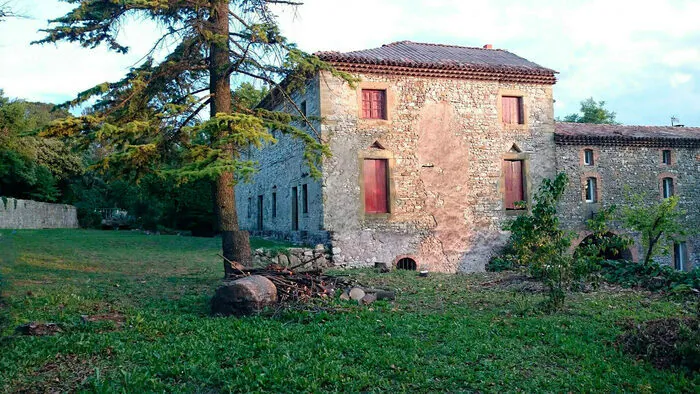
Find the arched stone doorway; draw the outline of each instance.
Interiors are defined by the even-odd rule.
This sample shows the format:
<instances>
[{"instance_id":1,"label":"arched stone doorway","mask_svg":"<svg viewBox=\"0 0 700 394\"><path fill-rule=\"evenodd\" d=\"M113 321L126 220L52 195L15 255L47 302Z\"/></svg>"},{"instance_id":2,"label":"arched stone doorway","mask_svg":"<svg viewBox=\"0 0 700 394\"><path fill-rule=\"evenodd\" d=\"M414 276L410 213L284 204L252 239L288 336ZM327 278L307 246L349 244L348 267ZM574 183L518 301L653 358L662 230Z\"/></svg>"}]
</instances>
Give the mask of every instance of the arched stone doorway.
<instances>
[{"instance_id":1,"label":"arched stone doorway","mask_svg":"<svg viewBox=\"0 0 700 394\"><path fill-rule=\"evenodd\" d=\"M634 255L632 250L628 247L617 248L611 247L601 251L601 257L603 257L607 260L620 260L635 261ZM579 242L574 252L575 254L581 248L586 246L600 241L595 239L594 234L589 234ZM610 232L609 232L603 236L606 238L614 237L616 235Z\"/></svg>"}]
</instances>

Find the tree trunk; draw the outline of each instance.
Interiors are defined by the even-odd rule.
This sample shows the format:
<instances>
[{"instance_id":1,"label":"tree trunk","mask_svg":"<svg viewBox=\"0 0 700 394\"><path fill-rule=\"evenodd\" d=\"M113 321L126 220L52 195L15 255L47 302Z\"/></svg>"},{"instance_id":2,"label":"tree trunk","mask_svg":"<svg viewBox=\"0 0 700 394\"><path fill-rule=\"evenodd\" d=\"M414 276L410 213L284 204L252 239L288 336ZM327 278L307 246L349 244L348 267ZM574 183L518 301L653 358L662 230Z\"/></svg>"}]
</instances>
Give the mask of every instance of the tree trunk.
<instances>
[{"instance_id":1,"label":"tree trunk","mask_svg":"<svg viewBox=\"0 0 700 394\"><path fill-rule=\"evenodd\" d=\"M228 38L229 34L229 6L227 0L220 0L212 3L210 20L212 33L222 39L211 42L209 63L210 71L210 91L213 95L211 101L210 114L213 118L217 113L231 113L231 96L230 79L227 74L230 63ZM248 232L239 230L235 199L234 176L232 172L221 173L216 182L215 197L218 225L222 239L222 254L228 260L244 265L250 265L251 259L251 253ZM221 148L232 158L236 154L235 148L231 143ZM224 259L224 267L225 275L232 273L233 267Z\"/></svg>"}]
</instances>

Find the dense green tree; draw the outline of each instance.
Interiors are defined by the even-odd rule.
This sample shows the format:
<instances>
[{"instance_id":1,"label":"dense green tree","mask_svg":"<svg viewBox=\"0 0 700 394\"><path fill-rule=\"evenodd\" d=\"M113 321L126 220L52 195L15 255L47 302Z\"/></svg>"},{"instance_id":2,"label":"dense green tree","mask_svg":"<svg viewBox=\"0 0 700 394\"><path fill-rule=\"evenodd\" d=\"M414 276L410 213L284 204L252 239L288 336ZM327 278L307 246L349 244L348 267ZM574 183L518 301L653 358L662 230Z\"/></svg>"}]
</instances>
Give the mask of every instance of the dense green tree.
<instances>
[{"instance_id":1,"label":"dense green tree","mask_svg":"<svg viewBox=\"0 0 700 394\"><path fill-rule=\"evenodd\" d=\"M606 124L619 124L615 119L616 113L605 108L605 101L600 101L596 102L592 97L581 102L581 106L580 113L573 113L564 117L563 121L566 122L583 123Z\"/></svg>"},{"instance_id":2,"label":"dense green tree","mask_svg":"<svg viewBox=\"0 0 700 394\"><path fill-rule=\"evenodd\" d=\"M57 139L37 137L37 132L54 120L64 118L70 114L64 110L55 111L53 104L15 100L6 97L0 89L0 195L9 197L26 198L44 201L58 201L61 195L61 189L65 189L70 178L82 172L83 166L81 157L73 152L65 143Z\"/></svg>"},{"instance_id":3,"label":"dense green tree","mask_svg":"<svg viewBox=\"0 0 700 394\"><path fill-rule=\"evenodd\" d=\"M64 16L51 21L45 37L37 43L76 42L90 49L103 44L118 53L126 53L128 48L119 42L117 33L127 18L135 16L154 20L165 32L154 44L143 63L134 68L120 81L101 84L80 94L68 105L77 105L95 99L91 114L55 123L47 134L80 140L84 145L97 144L106 150L99 167L118 172L127 178L139 178L150 172L168 173L183 182L204 178L215 182L215 199L223 252L227 259L245 264L251 262L248 233L239 230L233 186L238 176L254 171L256 164L241 158L240 152L245 148L275 141L269 130L276 130L304 141L310 174L319 175L318 166L328 150L306 117L291 99L289 93L304 86L310 76L323 69L352 81L347 75L337 72L314 56L303 53L281 35L270 6L276 4L297 4L286 0L124 0L118 1L64 0L75 5L74 9ZM230 80L232 76L254 80L269 85L276 99L287 104L291 111L275 112L262 108L250 109L246 99L239 102L232 99ZM209 118L203 121L198 114L208 106ZM303 121L306 125L304 129L291 126L293 121ZM230 265L223 263L227 274L232 271ZM162 61L153 60L157 54Z\"/></svg>"}]
</instances>

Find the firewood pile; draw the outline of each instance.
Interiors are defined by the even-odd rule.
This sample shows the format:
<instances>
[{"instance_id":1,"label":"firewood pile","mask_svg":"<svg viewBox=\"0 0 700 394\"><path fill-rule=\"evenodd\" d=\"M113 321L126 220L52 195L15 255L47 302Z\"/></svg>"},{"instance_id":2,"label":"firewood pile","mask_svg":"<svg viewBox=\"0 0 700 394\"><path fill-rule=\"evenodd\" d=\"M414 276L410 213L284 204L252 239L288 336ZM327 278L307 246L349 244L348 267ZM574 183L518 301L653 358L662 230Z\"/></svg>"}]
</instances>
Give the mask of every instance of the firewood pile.
<instances>
[{"instance_id":1,"label":"firewood pile","mask_svg":"<svg viewBox=\"0 0 700 394\"><path fill-rule=\"evenodd\" d=\"M237 269L235 274L229 276L227 279L233 281L247 277L254 276L261 276L267 278L275 285L277 294L277 300L280 302L305 302L315 298L322 298L333 297L337 289L343 289L352 285L351 280L347 277L326 275L319 269L303 271L297 271L292 268L283 266L276 264L271 264L263 268L248 268Z\"/></svg>"}]
</instances>

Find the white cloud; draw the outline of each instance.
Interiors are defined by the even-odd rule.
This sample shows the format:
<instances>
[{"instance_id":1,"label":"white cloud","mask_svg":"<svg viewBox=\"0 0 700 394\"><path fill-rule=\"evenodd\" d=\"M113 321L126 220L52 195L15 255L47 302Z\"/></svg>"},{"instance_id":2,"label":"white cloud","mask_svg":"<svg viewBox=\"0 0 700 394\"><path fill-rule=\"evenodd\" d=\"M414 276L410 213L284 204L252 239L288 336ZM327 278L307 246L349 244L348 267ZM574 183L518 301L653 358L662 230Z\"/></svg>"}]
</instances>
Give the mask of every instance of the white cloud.
<instances>
[{"instance_id":1,"label":"white cloud","mask_svg":"<svg viewBox=\"0 0 700 394\"><path fill-rule=\"evenodd\" d=\"M691 97L698 97L700 24L695 20L700 13L700 0L659 0L643 2L636 0L502 0L482 1L446 0L304 0L305 4L294 10L287 7L279 8L283 33L306 51L329 50L346 51L374 47L397 40L407 40L478 46L489 43L561 72L555 90L557 116L578 110L579 102L590 96L606 101L622 122L648 124L666 120L667 113L677 113L687 125L700 125L700 112ZM39 0L31 12L44 13L35 20L17 20L0 24L0 86L12 95L40 99L69 98L79 91L104 81L117 79L145 52L155 36L152 25L126 26L124 38L134 44L133 54L126 56L109 53L105 49L89 50L69 44L27 47L28 42L38 37L35 30L45 26L44 19L61 15L68 7L53 0Z\"/></svg>"}]
</instances>

